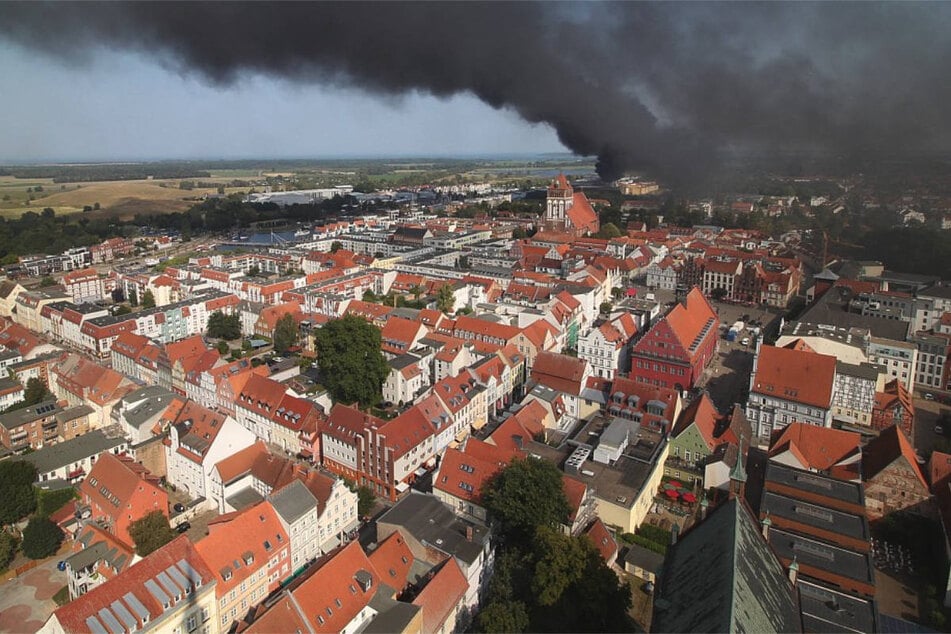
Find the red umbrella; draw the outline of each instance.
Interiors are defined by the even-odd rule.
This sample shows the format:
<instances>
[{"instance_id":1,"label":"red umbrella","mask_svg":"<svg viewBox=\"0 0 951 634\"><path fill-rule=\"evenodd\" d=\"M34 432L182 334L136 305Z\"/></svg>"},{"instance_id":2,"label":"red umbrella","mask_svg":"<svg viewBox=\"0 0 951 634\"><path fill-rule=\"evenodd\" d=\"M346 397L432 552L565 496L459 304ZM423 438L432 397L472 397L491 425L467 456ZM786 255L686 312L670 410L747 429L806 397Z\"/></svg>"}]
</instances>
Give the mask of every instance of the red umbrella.
<instances>
[{"instance_id":1,"label":"red umbrella","mask_svg":"<svg viewBox=\"0 0 951 634\"><path fill-rule=\"evenodd\" d=\"M683 488L683 484L678 481L674 480L673 480L668 483L673 487L676 488Z\"/></svg>"},{"instance_id":2,"label":"red umbrella","mask_svg":"<svg viewBox=\"0 0 951 634\"><path fill-rule=\"evenodd\" d=\"M683 502L692 503L696 502L697 498L696 498L695 494L688 492L682 495Z\"/></svg>"},{"instance_id":3,"label":"red umbrella","mask_svg":"<svg viewBox=\"0 0 951 634\"><path fill-rule=\"evenodd\" d=\"M665 491L665 494L672 499L676 499L680 494L675 490L673 489L669 489Z\"/></svg>"}]
</instances>

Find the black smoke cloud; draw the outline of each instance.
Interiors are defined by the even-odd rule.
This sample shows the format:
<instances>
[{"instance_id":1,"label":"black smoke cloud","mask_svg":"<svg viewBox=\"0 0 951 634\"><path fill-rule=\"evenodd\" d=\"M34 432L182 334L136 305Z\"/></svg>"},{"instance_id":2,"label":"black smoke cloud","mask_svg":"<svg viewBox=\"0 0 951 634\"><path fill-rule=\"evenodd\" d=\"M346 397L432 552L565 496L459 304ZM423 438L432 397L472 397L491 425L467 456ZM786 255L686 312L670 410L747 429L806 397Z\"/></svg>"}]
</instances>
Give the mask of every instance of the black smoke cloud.
<instances>
[{"instance_id":1,"label":"black smoke cloud","mask_svg":"<svg viewBox=\"0 0 951 634\"><path fill-rule=\"evenodd\" d=\"M598 155L601 175L610 178L637 168L677 181L707 174L729 156L814 153L865 161L951 150L951 118L945 112L951 96L951 3L867 3L580 3L473 2L231 3L0 3L0 36L73 64L97 48L137 51L185 73L197 73L212 83L227 84L250 74L352 87L387 97L416 90L442 97L468 92L495 108L511 108L527 121L551 124L564 144L579 155Z\"/></svg>"}]
</instances>

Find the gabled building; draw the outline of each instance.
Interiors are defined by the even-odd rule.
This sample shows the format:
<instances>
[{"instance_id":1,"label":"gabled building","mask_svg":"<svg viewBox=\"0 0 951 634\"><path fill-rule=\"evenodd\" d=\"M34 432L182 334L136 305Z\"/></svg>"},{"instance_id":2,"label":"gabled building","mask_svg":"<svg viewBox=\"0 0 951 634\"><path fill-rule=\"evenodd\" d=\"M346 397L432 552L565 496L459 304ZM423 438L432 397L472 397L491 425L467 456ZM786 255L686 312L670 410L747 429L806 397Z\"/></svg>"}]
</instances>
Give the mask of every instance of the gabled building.
<instances>
[{"instance_id":1,"label":"gabled building","mask_svg":"<svg viewBox=\"0 0 951 634\"><path fill-rule=\"evenodd\" d=\"M562 397L568 418L572 420L578 420L584 418L595 411L582 396L592 372L591 366L583 359L545 351L539 353L531 370L531 380L536 384L557 392Z\"/></svg>"},{"instance_id":2,"label":"gabled building","mask_svg":"<svg viewBox=\"0 0 951 634\"><path fill-rule=\"evenodd\" d=\"M769 461L806 471L823 474L836 479L859 482L861 478L862 451L860 434L842 430L818 427L803 423L792 423L784 428L774 431L768 451Z\"/></svg>"},{"instance_id":3,"label":"gabled building","mask_svg":"<svg viewBox=\"0 0 951 634\"><path fill-rule=\"evenodd\" d=\"M898 379L894 379L886 384L883 392L877 392L875 396L875 403L872 415L871 424L873 429L881 431L893 425L899 427L905 435L912 437L915 417L915 408L911 395L905 387L904 383Z\"/></svg>"},{"instance_id":4,"label":"gabled building","mask_svg":"<svg viewBox=\"0 0 951 634\"><path fill-rule=\"evenodd\" d=\"M751 437L750 427L740 406L735 406L730 414L724 415L719 412L705 391L702 395L682 411L671 433L669 454L664 466L664 475L690 483L699 482L705 489L715 485L705 482L707 460L724 444L734 446L739 450L745 450ZM746 441L741 448L741 439Z\"/></svg>"},{"instance_id":5,"label":"gabled building","mask_svg":"<svg viewBox=\"0 0 951 634\"><path fill-rule=\"evenodd\" d=\"M652 630L660 632L765 632L785 633L802 631L795 589L758 529L757 521L740 499L732 499L717 509L683 536L669 549L658 581L653 607Z\"/></svg>"},{"instance_id":6,"label":"gabled building","mask_svg":"<svg viewBox=\"0 0 951 634\"><path fill-rule=\"evenodd\" d=\"M564 233L575 236L582 236L598 232L600 226L597 214L584 194L580 192L575 192L563 174L559 174L550 184L548 188L546 202L546 209L542 226L545 231Z\"/></svg>"},{"instance_id":7,"label":"gabled building","mask_svg":"<svg viewBox=\"0 0 951 634\"><path fill-rule=\"evenodd\" d=\"M282 582L291 576L290 539L270 502L262 502L242 511L219 516L208 523L208 535L195 544L195 548L212 571L215 579L215 594L218 605L219 620L217 624L217 631L227 632L235 621L244 617L250 609L279 587Z\"/></svg>"},{"instance_id":8,"label":"gabled building","mask_svg":"<svg viewBox=\"0 0 951 634\"><path fill-rule=\"evenodd\" d=\"M216 599L216 577L186 535L182 535L152 553L120 574L56 610L40 630L45 634L62 634L78 632L110 632L114 634L130 634L134 632L150 630L168 632L218 631L218 605Z\"/></svg>"},{"instance_id":9,"label":"gabled building","mask_svg":"<svg viewBox=\"0 0 951 634\"><path fill-rule=\"evenodd\" d=\"M654 324L632 349L630 377L637 381L663 387L670 387L680 391L692 389L701 379L703 372L716 353L719 328L719 320L713 308L697 287L687 294L685 299Z\"/></svg>"},{"instance_id":10,"label":"gabled building","mask_svg":"<svg viewBox=\"0 0 951 634\"><path fill-rule=\"evenodd\" d=\"M865 499L868 516L871 522L901 510L927 516L934 516L934 509L929 501L930 495L929 487L918 464L916 454L909 440L899 428L893 425L868 442L862 451L862 477L865 487Z\"/></svg>"},{"instance_id":11,"label":"gabled building","mask_svg":"<svg viewBox=\"0 0 951 634\"><path fill-rule=\"evenodd\" d=\"M482 489L486 482L507 465L514 454L508 450L470 436L461 447L447 449L442 458L439 469L434 475L432 488L434 496L452 509L455 514L464 519L484 525L488 522L486 509L482 506L481 495Z\"/></svg>"},{"instance_id":12,"label":"gabled building","mask_svg":"<svg viewBox=\"0 0 951 634\"><path fill-rule=\"evenodd\" d=\"M586 335L580 338L577 345L578 358L586 360L591 365L593 374L599 377L612 379L618 372L626 374L630 367L630 350L638 329L633 317L630 313L625 312L594 328Z\"/></svg>"},{"instance_id":13,"label":"gabled building","mask_svg":"<svg viewBox=\"0 0 951 634\"><path fill-rule=\"evenodd\" d=\"M151 512L158 511L168 516L168 496L158 479L129 457L102 452L78 490L80 500L77 509L81 515L99 523L104 529L127 544L134 543L128 531L130 524Z\"/></svg>"},{"instance_id":14,"label":"gabled building","mask_svg":"<svg viewBox=\"0 0 951 634\"><path fill-rule=\"evenodd\" d=\"M776 429L780 429L793 422L801 422L823 427L832 427L832 407L835 390L836 358L806 350L760 345L755 355L746 412L754 433L762 440L767 440Z\"/></svg>"},{"instance_id":15,"label":"gabled building","mask_svg":"<svg viewBox=\"0 0 951 634\"><path fill-rule=\"evenodd\" d=\"M70 600L74 600L125 571L131 565L141 559L135 555L134 548L109 533L93 522L84 522L77 531L72 545L74 553L65 559L66 574L68 581Z\"/></svg>"}]
</instances>

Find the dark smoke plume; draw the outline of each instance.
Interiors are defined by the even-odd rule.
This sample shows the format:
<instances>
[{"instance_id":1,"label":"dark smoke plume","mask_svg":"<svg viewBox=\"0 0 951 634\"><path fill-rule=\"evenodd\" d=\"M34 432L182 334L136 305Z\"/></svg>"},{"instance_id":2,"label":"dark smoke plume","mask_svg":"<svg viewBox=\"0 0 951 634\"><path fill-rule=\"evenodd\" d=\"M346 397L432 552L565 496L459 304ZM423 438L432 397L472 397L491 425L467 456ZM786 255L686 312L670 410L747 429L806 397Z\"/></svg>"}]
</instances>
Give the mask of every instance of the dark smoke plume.
<instances>
[{"instance_id":1,"label":"dark smoke plume","mask_svg":"<svg viewBox=\"0 0 951 634\"><path fill-rule=\"evenodd\" d=\"M663 177L683 180L707 173L731 155L827 154L848 161L886 159L951 149L951 119L945 111L951 95L951 4L871 3L579 3L474 2L230 3L28 3L0 3L0 36L72 63L97 47L138 51L168 65L225 85L255 72L296 81L352 86L381 95L397 95L415 90L442 96L468 92L495 108L512 108L527 121L551 124L564 144L578 154L598 156L601 175L609 179L629 169L645 169Z\"/></svg>"}]
</instances>

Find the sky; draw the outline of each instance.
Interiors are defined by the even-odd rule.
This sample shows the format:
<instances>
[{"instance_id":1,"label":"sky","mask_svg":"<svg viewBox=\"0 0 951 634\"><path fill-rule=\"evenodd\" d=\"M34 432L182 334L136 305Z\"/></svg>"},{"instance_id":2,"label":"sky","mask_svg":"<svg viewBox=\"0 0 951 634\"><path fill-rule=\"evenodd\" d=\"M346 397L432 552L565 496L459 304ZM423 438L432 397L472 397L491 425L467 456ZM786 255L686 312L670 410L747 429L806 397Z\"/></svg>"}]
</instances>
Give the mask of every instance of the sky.
<instances>
[{"instance_id":1,"label":"sky","mask_svg":"<svg viewBox=\"0 0 951 634\"><path fill-rule=\"evenodd\" d=\"M605 179L641 169L669 181L703 181L734 157L822 156L859 170L867 163L951 153L951 80L951 2L335 2L317 2L0 2L0 71L13 95L0 100L0 158L26 160L282 156L526 154L564 150L597 158L597 169Z\"/></svg>"},{"instance_id":2,"label":"sky","mask_svg":"<svg viewBox=\"0 0 951 634\"><path fill-rule=\"evenodd\" d=\"M70 63L0 40L0 73L9 89L0 101L0 163L64 162L171 159L388 157L405 156L482 156L568 152L549 125L527 123L509 109L495 110L469 94L440 99L414 91L404 96L374 96L354 88L294 82L249 72L234 85L215 85L195 73L183 73L133 53L99 49L87 60Z\"/></svg>"}]
</instances>

